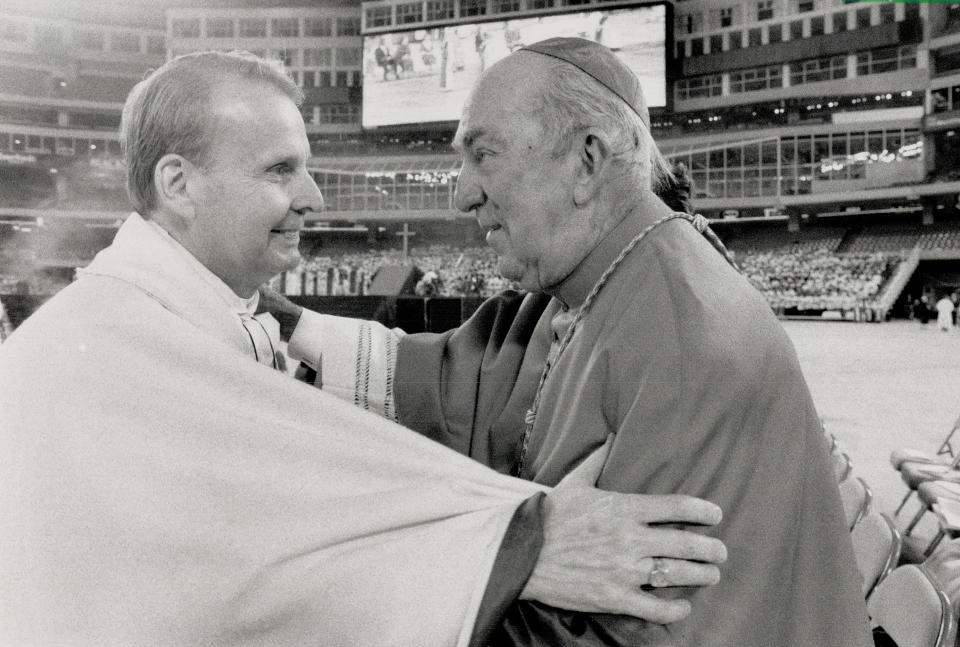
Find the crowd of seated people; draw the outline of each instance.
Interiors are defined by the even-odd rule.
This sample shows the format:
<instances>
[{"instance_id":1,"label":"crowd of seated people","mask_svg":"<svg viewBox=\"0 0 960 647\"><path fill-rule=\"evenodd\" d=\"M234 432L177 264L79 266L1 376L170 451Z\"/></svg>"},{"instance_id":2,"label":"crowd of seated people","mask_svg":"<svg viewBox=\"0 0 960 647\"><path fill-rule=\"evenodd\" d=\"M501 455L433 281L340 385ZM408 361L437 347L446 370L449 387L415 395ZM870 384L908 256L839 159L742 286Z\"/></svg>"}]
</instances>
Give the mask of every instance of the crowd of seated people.
<instances>
[{"instance_id":1,"label":"crowd of seated people","mask_svg":"<svg viewBox=\"0 0 960 647\"><path fill-rule=\"evenodd\" d=\"M491 296L513 285L496 274L496 253L488 247L454 248L445 244L412 248L405 263L400 250L380 250L331 256L317 256L304 260L297 270L286 273L282 288L287 295L365 295L380 266L413 265L423 273L415 291L418 296L432 297ZM763 293L774 309L823 310L844 310L854 308L876 298L898 262L896 257L883 254L839 254L823 248L810 250L742 250L735 255L743 274Z\"/></svg>"},{"instance_id":2,"label":"crowd of seated people","mask_svg":"<svg viewBox=\"0 0 960 647\"><path fill-rule=\"evenodd\" d=\"M837 254L823 248L803 253L776 251L748 251L737 256L737 261L744 274L758 290L762 292L772 307L779 310L793 308L802 311L829 310L851 310L869 303L879 296L880 290L899 260L881 253L865 254Z\"/></svg>"},{"instance_id":3,"label":"crowd of seated people","mask_svg":"<svg viewBox=\"0 0 960 647\"><path fill-rule=\"evenodd\" d=\"M491 296L511 286L509 282L496 274L496 254L489 247L456 249L446 244L411 248L408 259L404 260L402 251L394 249L350 253L334 256L315 256L305 259L296 270L285 273L282 283L278 279L274 285L288 295L366 295L377 272L382 266L394 266L413 265L424 274L417 286L416 293L421 296L432 297Z\"/></svg>"}]
</instances>

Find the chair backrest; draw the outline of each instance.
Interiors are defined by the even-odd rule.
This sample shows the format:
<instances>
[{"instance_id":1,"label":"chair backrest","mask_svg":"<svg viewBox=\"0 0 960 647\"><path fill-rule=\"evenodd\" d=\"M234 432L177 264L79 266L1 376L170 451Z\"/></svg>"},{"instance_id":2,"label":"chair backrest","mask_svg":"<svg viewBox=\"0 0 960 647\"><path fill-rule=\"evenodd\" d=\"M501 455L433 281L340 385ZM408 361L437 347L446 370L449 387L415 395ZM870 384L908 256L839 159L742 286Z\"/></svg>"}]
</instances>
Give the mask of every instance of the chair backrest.
<instances>
[{"instance_id":1,"label":"chair backrest","mask_svg":"<svg viewBox=\"0 0 960 647\"><path fill-rule=\"evenodd\" d=\"M852 462L847 454L838 450L835 450L830 454L834 469L834 472L838 483L844 481L849 475L852 470Z\"/></svg>"},{"instance_id":2,"label":"chair backrest","mask_svg":"<svg viewBox=\"0 0 960 647\"><path fill-rule=\"evenodd\" d=\"M899 647L953 647L956 638L957 622L953 610L945 593L941 591L922 565L909 564L894 569L877 586L866 602L874 626L882 626Z\"/></svg>"},{"instance_id":3,"label":"chair backrest","mask_svg":"<svg viewBox=\"0 0 960 647\"><path fill-rule=\"evenodd\" d=\"M952 445L952 437L960 427L960 416L955 421L952 427L944 439L940 447L938 448L937 455L940 455L945 453L953 457L960 457L960 452L954 452Z\"/></svg>"},{"instance_id":4,"label":"chair backrest","mask_svg":"<svg viewBox=\"0 0 960 647\"><path fill-rule=\"evenodd\" d=\"M902 548L902 537L890 518L884 514L876 511L871 511L851 530L851 537L862 586L864 597L868 597L880 581L896 567Z\"/></svg>"},{"instance_id":5,"label":"chair backrest","mask_svg":"<svg viewBox=\"0 0 960 647\"><path fill-rule=\"evenodd\" d=\"M872 501L872 493L869 487L862 478L847 478L839 483L839 488L846 518L848 523L848 529L852 530L868 511Z\"/></svg>"}]
</instances>

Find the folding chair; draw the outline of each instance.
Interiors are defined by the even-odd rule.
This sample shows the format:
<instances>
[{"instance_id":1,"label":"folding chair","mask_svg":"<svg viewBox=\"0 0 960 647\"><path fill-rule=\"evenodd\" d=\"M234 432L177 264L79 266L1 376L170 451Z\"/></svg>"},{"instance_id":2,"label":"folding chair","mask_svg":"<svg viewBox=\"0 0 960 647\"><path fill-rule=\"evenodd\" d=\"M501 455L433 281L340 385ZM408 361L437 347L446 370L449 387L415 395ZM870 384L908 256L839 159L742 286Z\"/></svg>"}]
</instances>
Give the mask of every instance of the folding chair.
<instances>
[{"instance_id":1,"label":"folding chair","mask_svg":"<svg viewBox=\"0 0 960 647\"><path fill-rule=\"evenodd\" d=\"M929 557L933 552L942 540L944 536L948 536L952 540L960 536L960 500L945 498L938 498L931 507L938 519L939 531L928 546L924 553L924 557Z\"/></svg>"},{"instance_id":2,"label":"folding chair","mask_svg":"<svg viewBox=\"0 0 960 647\"><path fill-rule=\"evenodd\" d=\"M869 596L880 581L897 566L902 548L902 537L890 518L879 512L871 511L851 530L851 538L858 568L861 578L862 591L865 598Z\"/></svg>"},{"instance_id":3,"label":"folding chair","mask_svg":"<svg viewBox=\"0 0 960 647\"><path fill-rule=\"evenodd\" d=\"M960 456L960 454L954 451L951 443L953 435L960 429L960 416L955 421L951 429L938 449L937 455L948 454L952 457Z\"/></svg>"},{"instance_id":4,"label":"folding chair","mask_svg":"<svg viewBox=\"0 0 960 647\"><path fill-rule=\"evenodd\" d=\"M920 508L905 530L904 535L908 537L914 528L926 512L930 510L935 503L941 498L948 499L960 500L960 484L947 481L928 481L918 485L917 492L921 504Z\"/></svg>"},{"instance_id":5,"label":"folding chair","mask_svg":"<svg viewBox=\"0 0 960 647\"><path fill-rule=\"evenodd\" d=\"M873 626L881 626L899 647L953 647L956 639L957 621L949 599L922 565L909 564L894 569L877 586L866 602Z\"/></svg>"},{"instance_id":6,"label":"folding chair","mask_svg":"<svg viewBox=\"0 0 960 647\"><path fill-rule=\"evenodd\" d=\"M852 530L868 511L872 501L872 491L862 478L848 478L838 483L844 510L848 524L848 529Z\"/></svg>"},{"instance_id":7,"label":"folding chair","mask_svg":"<svg viewBox=\"0 0 960 647\"><path fill-rule=\"evenodd\" d=\"M903 461L898 468L902 479L908 487L907 492L894 514L899 514L920 483L935 480L946 480L960 483L960 453L951 463L942 463L931 460L924 460L920 461L910 460Z\"/></svg>"},{"instance_id":8,"label":"folding chair","mask_svg":"<svg viewBox=\"0 0 960 647\"><path fill-rule=\"evenodd\" d=\"M847 479L852 470L852 463L849 457L845 452L835 451L830 454L833 465L836 478L838 483L842 482Z\"/></svg>"},{"instance_id":9,"label":"folding chair","mask_svg":"<svg viewBox=\"0 0 960 647\"><path fill-rule=\"evenodd\" d=\"M960 453L955 452L952 447L952 437L960 427L960 416L954 422L952 427L938 449L936 455L932 457L927 453L918 450L906 448L895 450L891 453L890 460L892 466L899 471L902 464L907 461L916 462L936 462L936 457L946 453L952 458L960 457Z\"/></svg>"}]
</instances>

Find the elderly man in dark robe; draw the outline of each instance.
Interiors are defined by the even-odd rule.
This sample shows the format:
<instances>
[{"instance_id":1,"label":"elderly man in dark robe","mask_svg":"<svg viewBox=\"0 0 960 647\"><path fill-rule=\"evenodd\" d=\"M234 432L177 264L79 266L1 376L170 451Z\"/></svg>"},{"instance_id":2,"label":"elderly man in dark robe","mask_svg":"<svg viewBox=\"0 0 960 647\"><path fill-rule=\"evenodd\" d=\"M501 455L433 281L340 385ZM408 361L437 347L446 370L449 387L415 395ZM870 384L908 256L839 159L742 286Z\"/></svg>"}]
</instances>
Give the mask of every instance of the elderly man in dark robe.
<instances>
[{"instance_id":1,"label":"elderly man in dark robe","mask_svg":"<svg viewBox=\"0 0 960 647\"><path fill-rule=\"evenodd\" d=\"M277 367L272 318L255 316L258 285L299 262L299 232L307 215L323 208L322 196L306 168L310 150L300 110L302 92L279 65L245 53L200 52L172 59L136 86L125 104L121 127L131 199L136 205L109 247L0 346L0 645L483 645L512 600L529 599L592 612L601 609L668 621L689 613L689 603L650 596L640 586L661 582L650 573L654 560L688 585L709 585L717 580L725 549L718 539L657 525L662 521L716 523L721 513L713 504L684 497L610 493L593 487L604 453L593 454L556 488L502 475L396 424L287 378Z\"/></svg>"},{"instance_id":2,"label":"elderly man in dark robe","mask_svg":"<svg viewBox=\"0 0 960 647\"><path fill-rule=\"evenodd\" d=\"M648 115L636 77L607 48L579 39L551 39L527 47L499 62L480 78L464 110L455 142L464 157L455 195L458 209L474 213L499 257L499 271L533 293L525 297L508 294L488 300L466 324L448 333L405 336L372 323L315 315L301 315L290 344L293 351L318 369L322 387L405 424L500 471L554 485L612 432L616 438L597 485L616 491L691 494L718 503L725 512L723 523L706 531L724 540L730 552L721 583L710 589L659 588L658 596L690 595L694 611L683 621L664 625L615 616L566 612L537 603L514 604L494 644L708 645L712 647L865 646L872 644L853 554L820 423L790 342L763 299L721 253L703 219L672 211L654 193L669 172L650 135ZM669 584L670 569L656 565L653 581ZM299 318L296 309L285 320L287 331Z\"/></svg>"}]
</instances>

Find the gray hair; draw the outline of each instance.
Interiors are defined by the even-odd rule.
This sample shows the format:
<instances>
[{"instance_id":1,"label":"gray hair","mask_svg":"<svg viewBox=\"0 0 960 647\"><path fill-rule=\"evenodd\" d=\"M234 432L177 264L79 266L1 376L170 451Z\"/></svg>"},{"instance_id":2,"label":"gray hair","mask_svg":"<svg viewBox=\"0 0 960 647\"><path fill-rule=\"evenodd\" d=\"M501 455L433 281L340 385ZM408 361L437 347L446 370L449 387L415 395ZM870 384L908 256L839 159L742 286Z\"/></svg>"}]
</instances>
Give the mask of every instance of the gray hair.
<instances>
[{"instance_id":1,"label":"gray hair","mask_svg":"<svg viewBox=\"0 0 960 647\"><path fill-rule=\"evenodd\" d=\"M208 51L182 55L167 62L136 85L129 94L123 109L120 128L120 138L127 170L127 192L135 208L143 216L157 206L153 175L156 164L166 154L178 154L201 166L207 163L207 155L216 127L209 110L213 96L223 82L246 81L271 85L288 97L300 108L304 95L279 61L267 60L247 52L221 52Z\"/></svg>"},{"instance_id":2,"label":"gray hair","mask_svg":"<svg viewBox=\"0 0 960 647\"><path fill-rule=\"evenodd\" d=\"M605 134L615 153L615 157L638 182L649 182L649 189L656 193L674 180L670 163L660 152L653 139L649 129L634 110L600 83L568 63L554 58L543 57L545 76L550 81L544 83L533 109L534 115L543 125L546 137L553 142L553 155L559 155L567 148L569 136L577 130L586 127L597 127Z\"/></svg>"}]
</instances>

